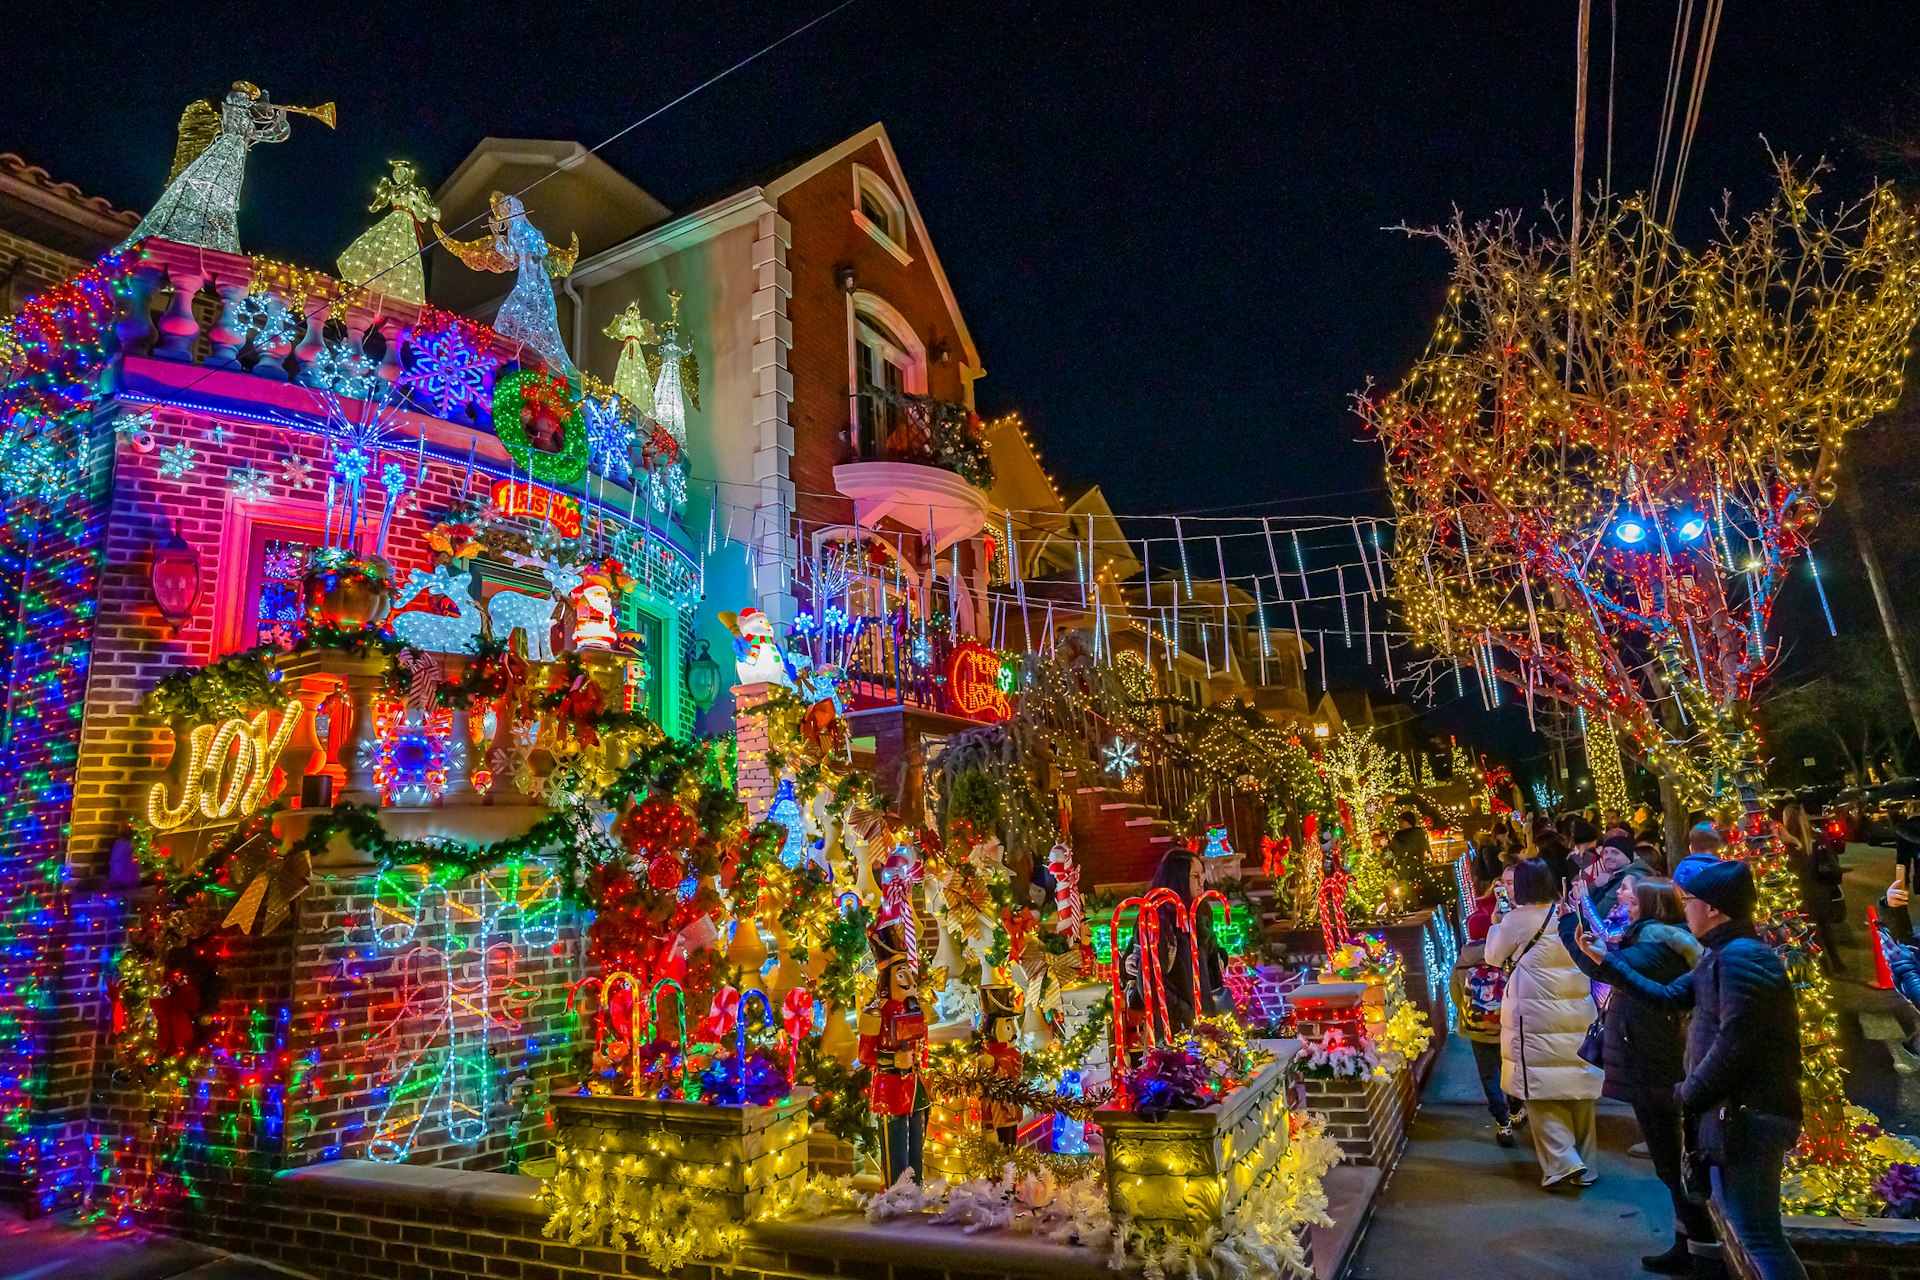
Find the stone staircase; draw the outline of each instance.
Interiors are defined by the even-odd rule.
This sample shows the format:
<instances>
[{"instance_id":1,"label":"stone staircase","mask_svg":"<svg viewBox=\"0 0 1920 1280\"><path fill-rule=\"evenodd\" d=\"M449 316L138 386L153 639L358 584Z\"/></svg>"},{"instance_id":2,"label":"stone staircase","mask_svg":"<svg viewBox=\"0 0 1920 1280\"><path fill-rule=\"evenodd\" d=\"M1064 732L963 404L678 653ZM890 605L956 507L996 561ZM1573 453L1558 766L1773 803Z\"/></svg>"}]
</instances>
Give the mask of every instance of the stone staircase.
<instances>
[{"instance_id":1,"label":"stone staircase","mask_svg":"<svg viewBox=\"0 0 1920 1280\"><path fill-rule=\"evenodd\" d=\"M1182 837L1160 809L1103 783L1086 784L1076 776L1068 778L1072 805L1071 842L1077 864L1081 866L1083 892L1105 889L1129 892L1144 888L1164 855ZM1270 938L1281 932L1273 879L1259 871L1259 852L1243 850L1242 879L1261 914L1261 927Z\"/></svg>"}]
</instances>

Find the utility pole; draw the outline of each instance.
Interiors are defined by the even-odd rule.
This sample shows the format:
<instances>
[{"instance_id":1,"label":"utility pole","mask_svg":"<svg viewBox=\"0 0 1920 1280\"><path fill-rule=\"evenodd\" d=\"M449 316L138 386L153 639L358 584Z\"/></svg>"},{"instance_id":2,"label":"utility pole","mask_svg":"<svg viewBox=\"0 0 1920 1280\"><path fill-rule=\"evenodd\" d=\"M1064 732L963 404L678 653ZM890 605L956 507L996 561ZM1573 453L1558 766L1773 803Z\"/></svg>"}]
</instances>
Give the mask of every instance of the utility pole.
<instances>
[{"instance_id":1,"label":"utility pole","mask_svg":"<svg viewBox=\"0 0 1920 1280\"><path fill-rule=\"evenodd\" d=\"M1838 496L1852 526L1858 550L1866 570L1895 669L1915 732L1920 736L1920 689L1906 655L1899 621L1878 554L1867 526L1865 512L1854 480L1850 474L1841 474L1837 486Z\"/></svg>"}]
</instances>

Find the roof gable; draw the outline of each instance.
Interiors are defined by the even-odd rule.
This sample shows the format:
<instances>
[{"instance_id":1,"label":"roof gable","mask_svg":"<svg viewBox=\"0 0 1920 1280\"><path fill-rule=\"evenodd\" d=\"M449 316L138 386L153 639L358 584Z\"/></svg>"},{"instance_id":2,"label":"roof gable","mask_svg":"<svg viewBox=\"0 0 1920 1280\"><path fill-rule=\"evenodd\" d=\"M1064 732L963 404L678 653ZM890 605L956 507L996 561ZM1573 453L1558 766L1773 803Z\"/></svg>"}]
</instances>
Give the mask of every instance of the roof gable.
<instances>
[{"instance_id":1,"label":"roof gable","mask_svg":"<svg viewBox=\"0 0 1920 1280\"><path fill-rule=\"evenodd\" d=\"M905 210L912 234L916 237L961 343L969 376L975 379L984 374L978 351L898 159L883 124L878 122L761 184L770 199L777 199L872 144L878 145L887 175Z\"/></svg>"}]
</instances>

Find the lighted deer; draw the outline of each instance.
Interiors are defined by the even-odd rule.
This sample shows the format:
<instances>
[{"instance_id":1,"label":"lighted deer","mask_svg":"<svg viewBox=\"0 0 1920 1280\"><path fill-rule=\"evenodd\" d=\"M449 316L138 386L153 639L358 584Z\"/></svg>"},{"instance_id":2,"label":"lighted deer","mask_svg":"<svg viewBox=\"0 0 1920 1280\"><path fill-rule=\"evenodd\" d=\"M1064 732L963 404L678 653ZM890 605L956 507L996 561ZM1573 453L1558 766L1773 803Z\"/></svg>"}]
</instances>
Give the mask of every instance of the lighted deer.
<instances>
[{"instance_id":1,"label":"lighted deer","mask_svg":"<svg viewBox=\"0 0 1920 1280\"><path fill-rule=\"evenodd\" d=\"M423 650L445 653L461 653L469 649L469 643L482 629L482 612L470 593L470 576L465 572L457 574L452 566L440 565L429 572L419 569L412 570L396 606L403 607L423 593L447 599L459 610L458 617L449 617L423 611L406 612L395 615L392 621L393 631L403 642Z\"/></svg>"},{"instance_id":2,"label":"lighted deer","mask_svg":"<svg viewBox=\"0 0 1920 1280\"><path fill-rule=\"evenodd\" d=\"M516 591L500 591L489 601L487 611L495 641L508 641L516 629L525 632L528 661L549 662L553 660L550 634L556 600L566 600L583 582L582 568L574 565L557 565L531 557L511 556L512 560L523 567L538 568L550 584L550 593L540 596Z\"/></svg>"}]
</instances>

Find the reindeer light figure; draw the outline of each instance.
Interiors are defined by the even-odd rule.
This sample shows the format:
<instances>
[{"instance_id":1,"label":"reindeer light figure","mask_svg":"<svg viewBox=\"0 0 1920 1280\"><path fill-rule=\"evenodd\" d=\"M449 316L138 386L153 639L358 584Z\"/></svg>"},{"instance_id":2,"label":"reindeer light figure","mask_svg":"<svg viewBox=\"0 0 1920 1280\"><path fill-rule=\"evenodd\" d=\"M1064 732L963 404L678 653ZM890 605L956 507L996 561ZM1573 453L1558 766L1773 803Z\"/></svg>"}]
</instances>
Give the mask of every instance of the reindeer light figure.
<instances>
[{"instance_id":1,"label":"reindeer light figure","mask_svg":"<svg viewBox=\"0 0 1920 1280\"><path fill-rule=\"evenodd\" d=\"M422 593L449 600L459 611L457 618L418 610L396 614L392 620L393 631L405 643L419 649L443 653L464 653L482 630L482 614L470 591L470 575L462 573L457 577L453 566L441 565L429 572L418 569L412 571L395 608L403 608Z\"/></svg>"},{"instance_id":2,"label":"reindeer light figure","mask_svg":"<svg viewBox=\"0 0 1920 1280\"><path fill-rule=\"evenodd\" d=\"M579 566L554 564L529 557L513 556L513 561L523 567L537 567L551 587L546 596L511 590L496 593L488 603L487 612L495 640L508 641L517 629L525 634L528 661L551 662L554 658L550 634L557 601L568 599L583 582L583 572Z\"/></svg>"}]
</instances>

